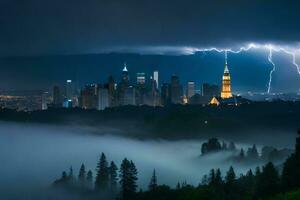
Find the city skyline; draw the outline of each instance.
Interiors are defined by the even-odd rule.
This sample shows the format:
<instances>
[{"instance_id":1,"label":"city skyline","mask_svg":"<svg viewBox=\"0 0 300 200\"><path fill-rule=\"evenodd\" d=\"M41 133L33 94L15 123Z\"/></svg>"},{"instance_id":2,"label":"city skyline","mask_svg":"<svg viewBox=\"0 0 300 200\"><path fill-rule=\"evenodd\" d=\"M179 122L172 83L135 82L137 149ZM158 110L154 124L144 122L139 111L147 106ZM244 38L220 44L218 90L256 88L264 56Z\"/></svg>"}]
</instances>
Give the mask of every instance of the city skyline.
<instances>
[{"instance_id":1,"label":"city skyline","mask_svg":"<svg viewBox=\"0 0 300 200\"><path fill-rule=\"evenodd\" d=\"M2 73L0 73L0 90L48 90L55 84L64 82L68 79L72 79L78 87L89 83L100 82L107 79L107 75L112 75L116 78L119 78L118 71L120 66L126 61L129 63L130 71L133 73L143 72L150 75L155 70L159 70L161 75L160 78L161 82L168 81L171 74L178 74L184 83L193 80L198 85L205 83L221 84L218 75L223 72L224 52L210 52L202 52L194 55L178 56L123 54L106 54L79 56L37 57L9 58L0 61ZM289 55L277 52L273 52L273 60L276 65L276 69L272 74L272 83L268 85L270 78L270 72L274 66L268 60L268 50L257 52L255 49L250 51L238 54L228 53L231 66L234 70L231 76L235 79L232 83L238 93L255 92L286 93L299 92L300 78L297 69L293 64ZM248 74L255 74L256 79L250 79ZM289 82L295 83L290 86Z\"/></svg>"}]
</instances>

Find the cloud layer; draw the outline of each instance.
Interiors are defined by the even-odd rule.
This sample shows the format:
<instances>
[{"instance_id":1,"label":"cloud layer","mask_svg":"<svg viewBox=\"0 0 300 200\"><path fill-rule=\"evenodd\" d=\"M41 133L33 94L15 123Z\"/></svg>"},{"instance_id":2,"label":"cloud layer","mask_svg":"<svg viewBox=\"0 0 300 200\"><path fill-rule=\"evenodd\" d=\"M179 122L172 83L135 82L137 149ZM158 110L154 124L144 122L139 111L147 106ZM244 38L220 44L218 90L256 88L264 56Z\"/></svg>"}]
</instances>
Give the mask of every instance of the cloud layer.
<instances>
[{"instance_id":1,"label":"cloud layer","mask_svg":"<svg viewBox=\"0 0 300 200\"><path fill-rule=\"evenodd\" d=\"M1 0L0 5L0 23L1 27L0 40L0 55L57 54L90 53L105 52L123 49L132 50L138 47L173 46L183 46L202 47L215 46L222 47L235 45L248 42L269 42L295 44L299 41L300 28L298 24L300 3L295 1L261 1L257 0L251 1L222 0L204 1L191 0L183 1L176 0L170 1L145 1L131 0L127 1L115 0L71 0L62 1L56 0L30 0L26 1L18 0Z\"/></svg>"}]
</instances>

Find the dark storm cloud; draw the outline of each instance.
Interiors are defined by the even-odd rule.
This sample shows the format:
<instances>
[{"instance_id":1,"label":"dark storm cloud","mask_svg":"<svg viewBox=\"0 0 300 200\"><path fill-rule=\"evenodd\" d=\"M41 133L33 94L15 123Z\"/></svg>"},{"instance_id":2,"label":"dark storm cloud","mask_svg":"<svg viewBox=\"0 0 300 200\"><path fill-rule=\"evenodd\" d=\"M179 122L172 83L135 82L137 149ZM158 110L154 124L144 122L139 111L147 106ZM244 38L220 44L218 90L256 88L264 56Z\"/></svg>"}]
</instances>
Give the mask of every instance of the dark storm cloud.
<instances>
[{"instance_id":1,"label":"dark storm cloud","mask_svg":"<svg viewBox=\"0 0 300 200\"><path fill-rule=\"evenodd\" d=\"M181 1L177 0L169 1L154 0L150 1L132 0L37 0L0 0L0 55L48 54L75 53L102 52L112 50L152 46L191 46L196 47L233 45L238 43L251 41L260 42L296 43L299 41L300 29L298 24L300 3L296 1L282 1L270 0L260 1L256 0L248 1L218 0L189 0Z\"/></svg>"}]
</instances>

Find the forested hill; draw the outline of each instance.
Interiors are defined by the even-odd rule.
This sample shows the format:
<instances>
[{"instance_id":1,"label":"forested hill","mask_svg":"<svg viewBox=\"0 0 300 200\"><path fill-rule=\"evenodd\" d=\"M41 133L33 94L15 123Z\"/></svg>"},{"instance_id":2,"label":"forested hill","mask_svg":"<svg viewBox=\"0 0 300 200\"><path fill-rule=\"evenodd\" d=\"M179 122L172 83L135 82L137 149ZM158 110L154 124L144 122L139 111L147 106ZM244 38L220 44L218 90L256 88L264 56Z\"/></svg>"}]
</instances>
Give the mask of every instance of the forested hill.
<instances>
[{"instance_id":1,"label":"forested hill","mask_svg":"<svg viewBox=\"0 0 300 200\"><path fill-rule=\"evenodd\" d=\"M245 130L250 131L260 130L273 131L289 131L294 132L299 128L300 118L300 102L278 102L259 102L237 106L221 106L181 105L173 105L166 107L154 107L143 106L139 107L133 106L129 106L110 108L103 111L89 110L83 110L78 108L70 109L52 109L43 111L25 112L19 112L12 110L0 109L0 120L4 121L34 123L39 123L61 125L78 125L95 127L95 129L104 127L125 130L130 134L134 135L166 138L203 136L203 135L212 133L235 134Z\"/></svg>"}]
</instances>

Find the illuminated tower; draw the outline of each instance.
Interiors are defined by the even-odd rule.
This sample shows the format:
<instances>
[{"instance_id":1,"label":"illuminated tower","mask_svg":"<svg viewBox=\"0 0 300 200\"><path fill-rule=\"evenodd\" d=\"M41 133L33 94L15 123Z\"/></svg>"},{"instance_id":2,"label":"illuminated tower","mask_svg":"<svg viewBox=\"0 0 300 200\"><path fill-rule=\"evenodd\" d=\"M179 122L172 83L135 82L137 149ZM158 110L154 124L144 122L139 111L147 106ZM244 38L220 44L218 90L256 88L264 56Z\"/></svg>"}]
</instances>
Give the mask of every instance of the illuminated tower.
<instances>
[{"instance_id":1,"label":"illuminated tower","mask_svg":"<svg viewBox=\"0 0 300 200\"><path fill-rule=\"evenodd\" d=\"M225 50L225 66L224 73L222 79L222 85L221 98L225 99L226 98L230 98L232 97L231 88L231 82L230 75L227 63L227 53Z\"/></svg>"},{"instance_id":2,"label":"illuminated tower","mask_svg":"<svg viewBox=\"0 0 300 200\"><path fill-rule=\"evenodd\" d=\"M158 89L159 84L158 79L158 72L156 69L153 74L153 78L156 83L156 88Z\"/></svg>"},{"instance_id":3,"label":"illuminated tower","mask_svg":"<svg viewBox=\"0 0 300 200\"><path fill-rule=\"evenodd\" d=\"M122 82L126 84L128 84L129 80L129 76L127 68L127 64L125 63L124 62L124 67L122 71Z\"/></svg>"}]
</instances>

